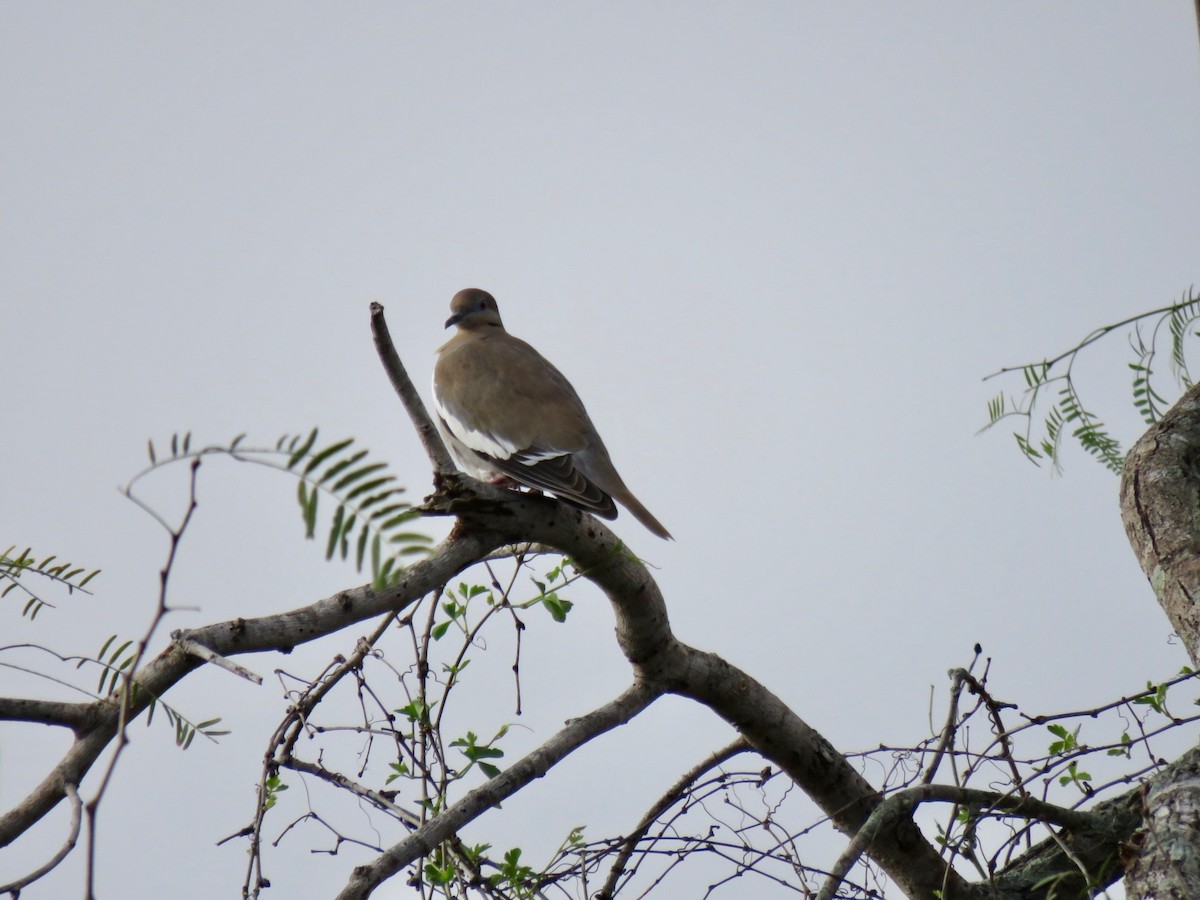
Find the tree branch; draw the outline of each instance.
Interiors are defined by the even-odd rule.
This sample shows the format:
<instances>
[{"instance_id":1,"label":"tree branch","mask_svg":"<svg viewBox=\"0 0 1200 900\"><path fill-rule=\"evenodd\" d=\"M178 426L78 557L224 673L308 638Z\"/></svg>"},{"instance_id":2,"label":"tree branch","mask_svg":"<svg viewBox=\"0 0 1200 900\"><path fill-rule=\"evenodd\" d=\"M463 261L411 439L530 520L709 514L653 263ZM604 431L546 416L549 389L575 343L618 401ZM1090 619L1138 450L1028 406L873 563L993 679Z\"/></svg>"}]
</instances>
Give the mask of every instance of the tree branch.
<instances>
[{"instance_id":1,"label":"tree branch","mask_svg":"<svg viewBox=\"0 0 1200 900\"><path fill-rule=\"evenodd\" d=\"M33 883L51 871L64 860L77 843L81 826L83 804L75 784L66 784L65 792L71 803L72 812L67 838L53 857L40 867L15 881L0 886L0 894L12 894L15 898L23 888Z\"/></svg>"},{"instance_id":2,"label":"tree branch","mask_svg":"<svg viewBox=\"0 0 1200 900\"><path fill-rule=\"evenodd\" d=\"M434 468L437 477L456 473L457 469L394 347L384 315L384 307L379 302L372 302L370 306L371 326L377 352L392 385L396 391L409 415L416 431Z\"/></svg>"},{"instance_id":3,"label":"tree branch","mask_svg":"<svg viewBox=\"0 0 1200 900\"><path fill-rule=\"evenodd\" d=\"M1120 494L1122 518L1130 544L1162 607L1188 653L1194 669L1200 668L1200 526L1196 515L1200 505L1200 385L1192 388L1132 446L1124 466ZM1142 848L1129 872L1127 888L1132 896L1200 896L1200 859L1194 854L1200 831L1195 824L1200 813L1200 763L1180 770L1178 779L1165 784L1157 778L1145 797L1145 828L1138 839ZM1183 846L1190 847L1183 858L1179 854Z\"/></svg>"},{"instance_id":4,"label":"tree branch","mask_svg":"<svg viewBox=\"0 0 1200 900\"><path fill-rule=\"evenodd\" d=\"M425 515L453 515L459 519L449 537L385 591L360 586L284 613L224 622L175 633L173 642L116 695L91 704L64 705L55 724L76 725L76 742L30 795L0 819L0 845L5 847L74 790L121 727L204 662L196 654L213 658L268 651L284 651L382 614L402 610L503 546L530 542L566 553L577 570L603 590L613 607L617 642L633 670L634 684L620 697L570 724L547 742L394 845L371 864L355 869L340 897L366 897L387 878L456 835L464 825L543 774L580 745L638 714L665 691L705 704L734 727L744 741L791 778L857 846L861 847L909 897L979 898L1028 896L1035 864L1065 861L1061 847L1030 851L1011 870L984 885L968 885L938 853L905 812L921 801L998 795L930 784L887 800L829 742L758 681L714 654L688 647L673 635L660 589L644 565L611 530L591 516L546 497L516 492L466 478L449 478L448 455L391 345L380 305L372 305L372 325L380 355L439 473L438 492L425 502ZM1048 821L1071 821L1070 851L1082 861L1113 858L1118 843L1137 820L1136 790L1084 815L1049 807ZM1010 798L1003 803L1030 804L1029 798ZM50 721L51 706L38 712ZM130 697L122 717L121 697Z\"/></svg>"},{"instance_id":5,"label":"tree branch","mask_svg":"<svg viewBox=\"0 0 1200 900\"><path fill-rule=\"evenodd\" d=\"M740 736L734 741L711 754L679 778L647 811L632 832L623 839L621 849L602 887L595 895L596 900L607 900L614 895L617 882L623 874L638 844L658 818L684 795L695 781L713 768L722 764L731 758L752 748L746 740Z\"/></svg>"},{"instance_id":6,"label":"tree branch","mask_svg":"<svg viewBox=\"0 0 1200 900\"><path fill-rule=\"evenodd\" d=\"M17 721L67 727L77 732L92 726L95 718L95 703L74 703L16 698L0 697L0 720Z\"/></svg>"},{"instance_id":7,"label":"tree branch","mask_svg":"<svg viewBox=\"0 0 1200 900\"><path fill-rule=\"evenodd\" d=\"M190 640L222 656L269 651L289 651L297 645L321 638L365 619L406 607L441 585L499 544L484 545L472 538L450 536L428 558L411 565L397 583L378 593L365 584L288 612L251 619L236 619L178 633L180 640ZM57 805L65 795L66 784L79 784L116 733L121 715L117 695L84 706L95 720L83 730L70 749L35 789L0 819L0 847L7 846ZM203 663L175 640L138 674L127 711L127 722L143 712L149 704Z\"/></svg>"},{"instance_id":8,"label":"tree branch","mask_svg":"<svg viewBox=\"0 0 1200 900\"><path fill-rule=\"evenodd\" d=\"M569 556L582 573L605 592L616 613L616 637L638 680L701 702L734 726L759 752L789 775L846 834L856 833L883 798L833 746L755 679L713 654L698 651L678 641L672 633L661 592L646 568L607 527L591 516L553 500L500 489L471 480L471 494L464 496L440 492L428 501L425 510L458 515L459 525L452 534L475 537L478 543L495 546L530 541L551 546ZM943 860L912 822L876 841L874 857L907 894L930 897L935 889L951 900L967 885ZM377 330L377 340L386 339L386 331ZM385 345L380 355L390 355Z\"/></svg>"},{"instance_id":9,"label":"tree branch","mask_svg":"<svg viewBox=\"0 0 1200 900\"><path fill-rule=\"evenodd\" d=\"M1200 536L1195 511L1200 508L1200 385L1189 390L1156 425L1149 429L1131 448L1123 472L1120 494L1122 520L1132 548L1174 630L1183 641L1195 669L1200 669L1200 606L1195 599L1200 593Z\"/></svg>"},{"instance_id":10,"label":"tree branch","mask_svg":"<svg viewBox=\"0 0 1200 900\"><path fill-rule=\"evenodd\" d=\"M1053 805L1029 796L1003 794L949 785L926 784L899 791L891 795L873 811L834 866L817 896L817 900L832 900L838 887L861 856L869 850L879 834L896 829L903 822L909 822L920 803L934 801L977 806L1015 816L1054 823L1070 829L1082 831L1092 828L1095 821L1091 815Z\"/></svg>"},{"instance_id":11,"label":"tree branch","mask_svg":"<svg viewBox=\"0 0 1200 900\"><path fill-rule=\"evenodd\" d=\"M471 791L451 807L431 820L369 864L355 868L346 886L338 895L338 900L362 900L370 895L382 882L419 857L428 854L444 841L452 837L468 823L524 787L532 780L543 776L557 763L586 742L632 719L662 694L659 690L639 680L611 702L579 718L571 720L562 730L497 776Z\"/></svg>"}]
</instances>

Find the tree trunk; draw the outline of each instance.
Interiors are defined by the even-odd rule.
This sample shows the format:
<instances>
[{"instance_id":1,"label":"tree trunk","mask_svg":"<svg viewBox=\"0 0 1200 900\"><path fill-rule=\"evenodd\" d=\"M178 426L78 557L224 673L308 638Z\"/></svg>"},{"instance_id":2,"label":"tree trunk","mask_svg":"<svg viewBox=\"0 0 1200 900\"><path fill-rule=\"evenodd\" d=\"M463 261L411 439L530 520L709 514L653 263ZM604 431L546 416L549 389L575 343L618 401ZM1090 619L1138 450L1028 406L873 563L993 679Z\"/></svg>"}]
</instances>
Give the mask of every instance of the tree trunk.
<instances>
[{"instance_id":1,"label":"tree trunk","mask_svg":"<svg viewBox=\"0 0 1200 900\"><path fill-rule=\"evenodd\" d=\"M1193 668L1200 669L1200 536L1200 385L1189 390L1181 400L1133 446L1126 460L1120 494L1122 517L1130 543L1163 609L1190 656ZM1200 762L1179 767L1171 779L1150 786L1144 798L1143 825L1134 838L1125 886L1130 897L1164 900L1194 900L1200 896Z\"/></svg>"}]
</instances>

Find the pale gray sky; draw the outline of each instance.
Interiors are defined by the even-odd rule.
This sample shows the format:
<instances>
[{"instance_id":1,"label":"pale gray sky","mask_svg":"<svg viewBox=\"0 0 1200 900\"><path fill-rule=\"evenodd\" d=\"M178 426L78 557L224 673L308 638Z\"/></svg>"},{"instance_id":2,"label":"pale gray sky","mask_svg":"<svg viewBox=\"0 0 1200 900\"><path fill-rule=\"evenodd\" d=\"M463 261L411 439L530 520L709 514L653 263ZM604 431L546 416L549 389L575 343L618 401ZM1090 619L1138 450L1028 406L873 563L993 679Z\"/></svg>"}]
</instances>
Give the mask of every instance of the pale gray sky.
<instances>
[{"instance_id":1,"label":"pale gray sky","mask_svg":"<svg viewBox=\"0 0 1200 900\"><path fill-rule=\"evenodd\" d=\"M678 539L664 545L623 514L616 529L656 566L679 637L747 667L843 750L923 737L930 691L980 640L995 659L994 690L1039 711L1092 705L1174 672L1184 661L1123 538L1113 477L1075 451L1061 480L1027 465L1004 433L974 437L996 386L979 380L993 369L1061 351L1096 326L1175 299L1198 277L1200 56L1191 4L577 3L573 4L11 3L0 4L0 327L7 401L0 539L105 568L96 596L28 621L2 609L4 642L36 641L87 654L112 633L139 635L153 607L164 536L115 489L144 464L144 440L190 429L205 443L246 431L260 443L319 424L327 436L353 435L391 461L417 498L429 489L428 466L374 355L366 305L383 301L401 353L423 390L453 292L476 285L496 294L510 330L533 343L573 379L629 485ZM204 672L172 696L198 718L223 714L236 734L178 754L164 728L138 729L103 811L100 892L121 896L233 897L242 884L243 846L213 844L249 821L257 763L280 709L279 691ZM168 621L167 629L293 607L357 580L303 543L290 482L216 463L204 471L199 518L176 573L174 600L201 608ZM591 836L625 831L676 774L731 736L709 713L669 701L565 766L477 827L479 838L547 853L570 826L587 822ZM584 591L567 629L538 620L525 645L527 743L616 693L628 678L604 601ZM296 833L268 862L277 897L331 895L353 856L310 857L325 836ZM0 727L0 806L11 806L64 743L60 735ZM1137 433L1119 338L1087 367L1096 403L1128 443ZM0 882L49 848L64 825L60 816L0 861ZM302 667L354 645L349 634L306 655L246 661L261 672ZM27 897L76 896L79 855ZM0 670L0 692L47 691ZM162 475L161 497L180 499L180 481Z\"/></svg>"}]
</instances>

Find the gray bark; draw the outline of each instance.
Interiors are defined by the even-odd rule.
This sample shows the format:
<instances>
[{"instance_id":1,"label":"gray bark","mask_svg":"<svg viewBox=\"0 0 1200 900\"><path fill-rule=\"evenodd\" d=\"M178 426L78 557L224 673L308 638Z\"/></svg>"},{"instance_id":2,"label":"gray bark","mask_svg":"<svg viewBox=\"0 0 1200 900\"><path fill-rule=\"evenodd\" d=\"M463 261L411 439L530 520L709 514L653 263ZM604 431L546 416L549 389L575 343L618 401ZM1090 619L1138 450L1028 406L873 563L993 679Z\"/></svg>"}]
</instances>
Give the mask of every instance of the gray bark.
<instances>
[{"instance_id":1,"label":"gray bark","mask_svg":"<svg viewBox=\"0 0 1200 900\"><path fill-rule=\"evenodd\" d=\"M1200 593L1200 387L1194 387L1133 446L1126 460L1120 493L1122 517L1129 540L1161 606L1189 654L1193 668L1200 669L1200 606L1195 599ZM1144 794L1142 814L1143 824L1133 838L1125 886L1130 897L1188 900L1200 897L1200 758L1193 753L1172 766L1170 778L1156 778Z\"/></svg>"}]
</instances>

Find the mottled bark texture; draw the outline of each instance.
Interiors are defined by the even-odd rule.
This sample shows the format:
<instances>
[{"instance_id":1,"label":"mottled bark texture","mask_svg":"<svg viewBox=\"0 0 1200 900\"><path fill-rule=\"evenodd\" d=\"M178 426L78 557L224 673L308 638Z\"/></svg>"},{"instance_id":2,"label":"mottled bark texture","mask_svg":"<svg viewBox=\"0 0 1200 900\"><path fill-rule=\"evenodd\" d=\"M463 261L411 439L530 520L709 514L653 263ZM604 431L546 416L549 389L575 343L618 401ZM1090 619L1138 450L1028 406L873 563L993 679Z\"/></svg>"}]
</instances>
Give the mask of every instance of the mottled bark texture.
<instances>
[{"instance_id":1,"label":"mottled bark texture","mask_svg":"<svg viewBox=\"0 0 1200 900\"><path fill-rule=\"evenodd\" d=\"M1126 460L1120 493L1122 516L1128 538L1160 604L1189 654L1193 668L1200 668L1200 561L1200 387L1194 387L1133 446ZM1136 833L1125 882L1129 897L1190 900L1200 897L1200 761L1191 764L1175 766L1171 780L1156 780L1145 793L1142 828Z\"/></svg>"}]
</instances>

